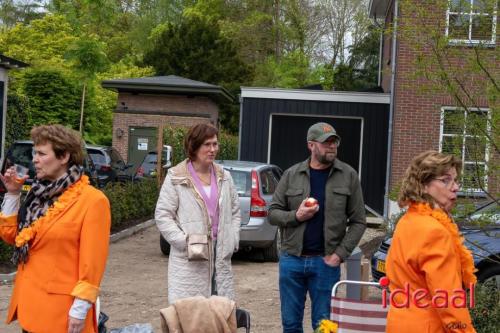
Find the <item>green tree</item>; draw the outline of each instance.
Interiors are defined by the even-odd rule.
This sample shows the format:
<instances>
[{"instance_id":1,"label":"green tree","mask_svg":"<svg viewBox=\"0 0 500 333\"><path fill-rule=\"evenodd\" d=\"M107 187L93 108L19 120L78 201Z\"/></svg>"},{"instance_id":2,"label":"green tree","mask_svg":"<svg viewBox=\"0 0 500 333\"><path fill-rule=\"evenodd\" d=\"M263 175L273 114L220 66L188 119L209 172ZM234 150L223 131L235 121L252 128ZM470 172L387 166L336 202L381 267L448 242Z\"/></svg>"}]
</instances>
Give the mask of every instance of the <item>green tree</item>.
<instances>
[{"instance_id":1,"label":"green tree","mask_svg":"<svg viewBox=\"0 0 500 333\"><path fill-rule=\"evenodd\" d=\"M0 28L10 28L19 23L28 24L31 20L41 18L45 14L44 7L44 2L41 0L3 0L0 3Z\"/></svg>"},{"instance_id":2,"label":"green tree","mask_svg":"<svg viewBox=\"0 0 500 333\"><path fill-rule=\"evenodd\" d=\"M344 63L339 64L335 67L333 77L333 85L335 90L356 91L372 88L377 86L377 81L379 57L379 41L380 31L373 25L364 37L356 43L349 47L350 53L349 59Z\"/></svg>"},{"instance_id":3,"label":"green tree","mask_svg":"<svg viewBox=\"0 0 500 333\"><path fill-rule=\"evenodd\" d=\"M83 133L84 110L87 85L95 79L97 73L104 71L108 64L107 56L104 52L104 47L103 43L100 43L95 36L87 36L76 40L66 53L66 58L73 60L73 68L75 68L79 75L83 80L83 84L80 111L79 131Z\"/></svg>"},{"instance_id":4,"label":"green tree","mask_svg":"<svg viewBox=\"0 0 500 333\"><path fill-rule=\"evenodd\" d=\"M222 36L217 23L208 21L204 17L185 17L179 24L168 24L159 28L157 34L153 37L155 42L153 48L146 52L144 58L144 64L152 66L155 70L157 75L176 75L221 86L236 94L242 84L249 81L251 71L240 58L236 48L232 41ZM230 115L223 115L222 120L225 127L232 126L227 119L235 119ZM228 111L232 113L238 113L236 108L224 108L223 111Z\"/></svg>"},{"instance_id":5,"label":"green tree","mask_svg":"<svg viewBox=\"0 0 500 333\"><path fill-rule=\"evenodd\" d=\"M18 140L27 139L29 135L31 119L29 109L28 99L24 96L20 96L14 92L8 94L7 101L8 99L8 103L5 132L5 147L9 147L14 141Z\"/></svg>"},{"instance_id":6,"label":"green tree","mask_svg":"<svg viewBox=\"0 0 500 333\"><path fill-rule=\"evenodd\" d=\"M79 100L78 85L68 76L63 71L56 69L31 69L25 72L24 81L24 91L29 100L31 122L30 126L45 124L52 124L56 123L65 125L75 129L78 128L79 112Z\"/></svg>"}]
</instances>

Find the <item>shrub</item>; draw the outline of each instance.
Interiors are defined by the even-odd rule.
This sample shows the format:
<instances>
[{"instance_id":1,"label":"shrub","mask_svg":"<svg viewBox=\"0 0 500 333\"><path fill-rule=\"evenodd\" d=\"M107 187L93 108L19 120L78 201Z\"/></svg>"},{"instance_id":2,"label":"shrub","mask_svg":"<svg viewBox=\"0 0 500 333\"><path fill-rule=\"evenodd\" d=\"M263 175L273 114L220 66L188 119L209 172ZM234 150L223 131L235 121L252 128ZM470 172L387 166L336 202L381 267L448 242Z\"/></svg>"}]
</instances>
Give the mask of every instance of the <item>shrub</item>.
<instances>
[{"instance_id":1,"label":"shrub","mask_svg":"<svg viewBox=\"0 0 500 333\"><path fill-rule=\"evenodd\" d=\"M475 288L475 307L470 310L474 327L478 333L486 333L497 332L500 325L500 294L494 280L491 283L477 284Z\"/></svg>"},{"instance_id":2,"label":"shrub","mask_svg":"<svg viewBox=\"0 0 500 333\"><path fill-rule=\"evenodd\" d=\"M142 180L138 182L116 183L110 183L102 190L109 199L111 205L112 227L113 231L119 230L135 221L153 217L159 191L156 178Z\"/></svg>"}]
</instances>

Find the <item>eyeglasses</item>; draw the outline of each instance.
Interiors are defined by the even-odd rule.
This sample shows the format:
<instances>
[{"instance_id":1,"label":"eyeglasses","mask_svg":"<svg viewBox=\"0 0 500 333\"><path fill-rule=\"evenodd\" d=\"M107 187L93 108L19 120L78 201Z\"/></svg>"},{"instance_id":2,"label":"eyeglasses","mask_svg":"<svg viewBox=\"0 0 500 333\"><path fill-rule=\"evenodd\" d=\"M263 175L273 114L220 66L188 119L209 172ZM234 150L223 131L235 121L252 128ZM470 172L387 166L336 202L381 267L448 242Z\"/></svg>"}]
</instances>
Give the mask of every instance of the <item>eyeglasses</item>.
<instances>
[{"instance_id":1,"label":"eyeglasses","mask_svg":"<svg viewBox=\"0 0 500 333\"><path fill-rule=\"evenodd\" d=\"M338 147L340 144L340 140L336 138L332 139L329 139L323 142L317 142L323 146L329 146L333 144L334 145Z\"/></svg>"},{"instance_id":2,"label":"eyeglasses","mask_svg":"<svg viewBox=\"0 0 500 333\"><path fill-rule=\"evenodd\" d=\"M435 178L433 179L439 181L445 185L445 187L449 188L453 187L453 184L456 184L459 189L461 187L461 183L459 181L451 179L452 178Z\"/></svg>"}]
</instances>

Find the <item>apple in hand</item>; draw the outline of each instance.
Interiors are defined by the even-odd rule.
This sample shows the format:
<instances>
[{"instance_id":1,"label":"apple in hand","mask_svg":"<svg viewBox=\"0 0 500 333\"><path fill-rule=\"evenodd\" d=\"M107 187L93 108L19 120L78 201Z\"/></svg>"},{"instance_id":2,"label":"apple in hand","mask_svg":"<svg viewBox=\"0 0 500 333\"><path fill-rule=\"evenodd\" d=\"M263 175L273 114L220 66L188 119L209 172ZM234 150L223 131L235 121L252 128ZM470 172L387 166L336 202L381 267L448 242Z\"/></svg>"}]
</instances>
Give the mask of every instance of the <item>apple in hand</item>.
<instances>
[{"instance_id":1,"label":"apple in hand","mask_svg":"<svg viewBox=\"0 0 500 333\"><path fill-rule=\"evenodd\" d=\"M318 205L318 201L314 198L310 197L311 198L307 198L305 202L305 206L308 207L313 207L317 205Z\"/></svg>"}]
</instances>

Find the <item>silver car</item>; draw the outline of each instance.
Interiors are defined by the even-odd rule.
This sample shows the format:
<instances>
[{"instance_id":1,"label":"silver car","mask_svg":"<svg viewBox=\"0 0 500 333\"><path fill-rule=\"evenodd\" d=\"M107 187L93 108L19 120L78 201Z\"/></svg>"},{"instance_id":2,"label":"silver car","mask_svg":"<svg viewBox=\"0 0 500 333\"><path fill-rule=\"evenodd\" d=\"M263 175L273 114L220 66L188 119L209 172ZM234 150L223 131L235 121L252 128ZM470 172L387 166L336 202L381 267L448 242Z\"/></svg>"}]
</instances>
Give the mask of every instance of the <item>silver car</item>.
<instances>
[{"instance_id":1,"label":"silver car","mask_svg":"<svg viewBox=\"0 0 500 333\"><path fill-rule=\"evenodd\" d=\"M258 249L262 251L263 259L267 261L277 262L279 257L279 244L280 242L278 228L269 224L267 216L269 206L274 192L282 175L282 170L278 167L274 165L254 162L226 160L216 161L228 171L229 171L233 179L240 200L241 220L240 243L240 250ZM164 238L160 236L160 244L162 252L167 255L169 252L169 245Z\"/></svg>"}]
</instances>

